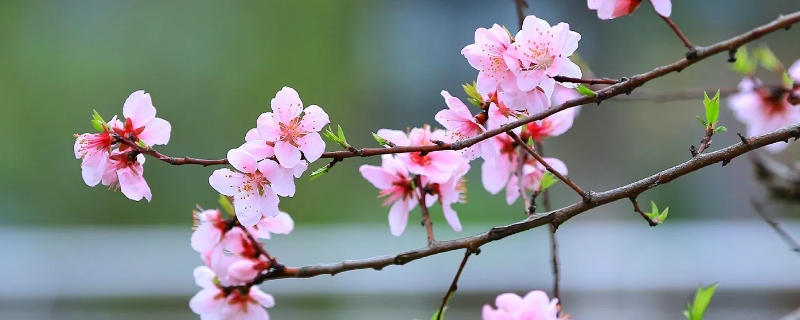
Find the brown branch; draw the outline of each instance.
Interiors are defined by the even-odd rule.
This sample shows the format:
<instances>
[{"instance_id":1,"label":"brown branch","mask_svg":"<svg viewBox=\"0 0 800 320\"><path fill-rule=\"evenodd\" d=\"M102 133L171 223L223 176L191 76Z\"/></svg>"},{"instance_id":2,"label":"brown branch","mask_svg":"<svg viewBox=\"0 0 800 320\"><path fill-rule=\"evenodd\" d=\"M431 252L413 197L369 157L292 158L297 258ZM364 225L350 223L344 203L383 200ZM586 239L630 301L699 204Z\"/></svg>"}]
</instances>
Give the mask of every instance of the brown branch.
<instances>
[{"instance_id":1,"label":"brown branch","mask_svg":"<svg viewBox=\"0 0 800 320\"><path fill-rule=\"evenodd\" d=\"M687 58L692 59L695 57L694 47L685 35L681 31L675 23L668 17L660 16L670 27L680 39L684 45L689 51L687 54Z\"/></svg>"},{"instance_id":2,"label":"brown branch","mask_svg":"<svg viewBox=\"0 0 800 320\"><path fill-rule=\"evenodd\" d=\"M754 198L750 199L752 206L756 212L762 218L772 227L789 247L793 251L800 255L800 244L785 230L780 226L778 222L768 215L766 211L761 202Z\"/></svg>"},{"instance_id":3,"label":"brown branch","mask_svg":"<svg viewBox=\"0 0 800 320\"><path fill-rule=\"evenodd\" d=\"M693 145L689 148L693 158L697 156L697 155L701 154L711 145L712 141L711 139L714 134L714 129L711 125L706 127L706 132L700 143L700 147L696 149Z\"/></svg>"},{"instance_id":4,"label":"brown branch","mask_svg":"<svg viewBox=\"0 0 800 320\"><path fill-rule=\"evenodd\" d=\"M555 76L553 79L558 82L576 83L589 84L587 85L607 84L611 85L619 83L624 81L624 79L612 79L608 78L592 79L587 79L577 78L562 76Z\"/></svg>"},{"instance_id":5,"label":"brown branch","mask_svg":"<svg viewBox=\"0 0 800 320\"><path fill-rule=\"evenodd\" d=\"M576 184L553 168L538 154L519 137L516 133L510 131L506 133L513 138L518 144L534 158L540 163L550 172L566 184L571 188L583 198L585 202L591 201L589 194L576 185Z\"/></svg>"},{"instance_id":6,"label":"brown branch","mask_svg":"<svg viewBox=\"0 0 800 320\"><path fill-rule=\"evenodd\" d=\"M563 309L563 302L560 295L560 267L558 251L558 245L556 233L558 227L554 224L549 224L549 238L551 246L550 250L551 256L551 265L553 276L553 297L558 298L559 311ZM543 192L543 199L545 210L548 212L552 211L552 206L549 195L549 189L545 189ZM535 142L536 148L543 157L544 155L544 147L542 142Z\"/></svg>"},{"instance_id":7,"label":"brown branch","mask_svg":"<svg viewBox=\"0 0 800 320\"><path fill-rule=\"evenodd\" d=\"M635 196L631 196L633 197L629 197L630 201L631 201L634 208L634 211L638 213L648 222L649 226L653 227L658 226L659 222L652 219L641 209ZM652 214L656 214L658 213L654 213Z\"/></svg>"},{"instance_id":8,"label":"brown branch","mask_svg":"<svg viewBox=\"0 0 800 320\"><path fill-rule=\"evenodd\" d=\"M189 164L206 166L217 165L223 165L230 164L226 158L212 160L200 159L187 157L177 158L167 156L160 153L151 147L145 148L128 139L124 139L114 132L110 134L118 141L132 148L142 154L151 156L161 161L174 165L187 165Z\"/></svg>"},{"instance_id":9,"label":"brown branch","mask_svg":"<svg viewBox=\"0 0 800 320\"><path fill-rule=\"evenodd\" d=\"M424 187L421 182L421 176L417 175L414 179L416 185L419 192L419 203L421 210L422 215L422 219L421 224L426 228L427 238L427 242L429 246L433 245L436 242L434 237L432 223L426 202L426 197L428 193L427 187Z\"/></svg>"},{"instance_id":10,"label":"brown branch","mask_svg":"<svg viewBox=\"0 0 800 320\"><path fill-rule=\"evenodd\" d=\"M518 161L516 171L516 173L520 197L522 198L523 202L524 210L527 217L533 214L532 205L533 205L532 198L528 196L525 187L525 183L523 169L527 158L527 154L520 152L518 155Z\"/></svg>"},{"instance_id":11,"label":"brown branch","mask_svg":"<svg viewBox=\"0 0 800 320\"><path fill-rule=\"evenodd\" d=\"M347 260L337 263L311 265L300 267L285 267L281 273L271 279L288 278L308 278L325 274L334 275L343 272L362 269L371 269L380 270L389 265L401 265L436 254L462 249L476 250L483 245L548 223L557 226L572 218L593 208L619 200L637 196L642 193L659 185L667 183L675 179L720 162L727 161L751 151L773 143L800 136L800 123L792 126L782 128L767 134L750 138L747 144L739 143L717 151L700 155L683 163L627 185L603 192L592 194L592 201L587 203L582 201L560 209L532 216L513 224L495 227L481 234L453 240L436 242L432 245L400 253L358 260Z\"/></svg>"},{"instance_id":12,"label":"brown branch","mask_svg":"<svg viewBox=\"0 0 800 320\"><path fill-rule=\"evenodd\" d=\"M473 252L467 249L451 284L448 290L442 300L442 302L438 312L436 320L441 320L442 314L447 302L452 294L457 290L457 284L461 274L470 256ZM480 253L479 249L478 251L474 252L476 255Z\"/></svg>"},{"instance_id":13,"label":"brown branch","mask_svg":"<svg viewBox=\"0 0 800 320\"><path fill-rule=\"evenodd\" d=\"M521 31L525 16L524 11L528 6L526 0L514 0L515 3L519 29L520 29Z\"/></svg>"}]
</instances>

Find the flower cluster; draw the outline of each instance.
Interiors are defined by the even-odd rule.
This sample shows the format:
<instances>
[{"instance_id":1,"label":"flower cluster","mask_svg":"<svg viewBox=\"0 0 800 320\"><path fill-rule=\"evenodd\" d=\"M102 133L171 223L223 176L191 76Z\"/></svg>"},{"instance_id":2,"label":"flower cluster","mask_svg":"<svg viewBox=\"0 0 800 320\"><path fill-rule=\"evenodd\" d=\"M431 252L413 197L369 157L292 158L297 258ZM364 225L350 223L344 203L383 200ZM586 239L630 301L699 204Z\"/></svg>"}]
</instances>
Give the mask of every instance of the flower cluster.
<instances>
[{"instance_id":1,"label":"flower cluster","mask_svg":"<svg viewBox=\"0 0 800 320\"><path fill-rule=\"evenodd\" d=\"M604 20L613 19L622 16L632 14L641 4L643 0L588 0L588 7L592 10L597 10L597 17ZM650 0L651 3L655 11L660 15L664 17L668 17L671 15L672 7L671 0Z\"/></svg>"},{"instance_id":2,"label":"flower cluster","mask_svg":"<svg viewBox=\"0 0 800 320\"><path fill-rule=\"evenodd\" d=\"M96 112L92 123L100 133L88 133L77 135L74 147L75 157L82 160L81 164L82 174L85 183L90 186L95 186L100 183L113 188L119 187L124 195L135 202L144 198L150 202L152 195L150 189L143 176L144 157L141 153L122 141L146 148L153 145L166 145L170 139L171 127L170 123L165 120L155 117L156 111L149 94L139 90L131 94L124 103L123 108L124 123L115 116L109 122L105 122Z\"/></svg>"},{"instance_id":3,"label":"flower cluster","mask_svg":"<svg viewBox=\"0 0 800 320\"><path fill-rule=\"evenodd\" d=\"M319 106L311 105L304 109L298 93L290 87L283 87L271 101L272 112L263 113L256 121L257 127L248 131L245 137L245 143L238 148L230 150L227 155L228 162L237 170L219 169L213 172L209 179L210 185L221 194L232 197L238 221L245 226L253 226L264 216L268 217L278 215L279 196L292 197L295 193L294 179L301 177L308 167L308 163L319 159L325 148L325 143L318 132L329 122L329 117Z\"/></svg>"},{"instance_id":4,"label":"flower cluster","mask_svg":"<svg viewBox=\"0 0 800 320\"><path fill-rule=\"evenodd\" d=\"M513 293L506 293L498 295L495 300L496 310L489 305L484 305L482 311L482 320L522 320L526 319L549 320L559 320L558 313L558 299L554 299L550 300L545 292L537 290L530 292L523 297Z\"/></svg>"},{"instance_id":5,"label":"flower cluster","mask_svg":"<svg viewBox=\"0 0 800 320\"><path fill-rule=\"evenodd\" d=\"M786 74L790 82L781 87L772 88L764 86L760 80L754 76L745 77L738 85L738 93L728 98L728 103L733 112L735 117L747 127L747 135L752 136L765 134L780 128L800 122L800 72L800 60L797 60L788 70ZM789 143L776 143L766 146L765 150L775 153L782 151L787 147Z\"/></svg>"},{"instance_id":6,"label":"flower cluster","mask_svg":"<svg viewBox=\"0 0 800 320\"><path fill-rule=\"evenodd\" d=\"M261 218L256 224L250 227L243 226L234 218L224 219L219 210L203 210L195 212L196 228L191 238L191 247L201 254L204 264L194 269L195 283L202 288L190 301L190 309L204 319L270 319L265 308L272 308L275 304L274 298L260 290L257 286L260 277L281 271L283 267L263 249L262 244L255 239L270 239L271 233L288 234L293 230L294 222L286 212L280 212L274 216Z\"/></svg>"}]
</instances>

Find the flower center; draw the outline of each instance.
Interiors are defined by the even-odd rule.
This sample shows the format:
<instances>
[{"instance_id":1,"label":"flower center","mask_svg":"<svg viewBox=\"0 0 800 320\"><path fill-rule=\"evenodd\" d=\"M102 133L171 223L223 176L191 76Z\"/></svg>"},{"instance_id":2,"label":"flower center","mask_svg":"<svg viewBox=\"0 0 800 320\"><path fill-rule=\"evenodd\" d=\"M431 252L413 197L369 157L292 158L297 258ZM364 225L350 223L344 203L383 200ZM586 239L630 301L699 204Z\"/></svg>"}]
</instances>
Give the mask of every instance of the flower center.
<instances>
[{"instance_id":1,"label":"flower center","mask_svg":"<svg viewBox=\"0 0 800 320\"><path fill-rule=\"evenodd\" d=\"M281 140L286 141L292 144L293 146L298 147L297 139L298 140L308 134L308 132L304 131L299 128L301 119L299 117L293 119L287 124L281 122L279 125L282 132Z\"/></svg>"},{"instance_id":2,"label":"flower center","mask_svg":"<svg viewBox=\"0 0 800 320\"><path fill-rule=\"evenodd\" d=\"M771 90L764 88L759 88L758 93L762 100L762 108L764 112L768 117L772 117L781 116L787 113L787 112L791 106L787 103L787 94L784 89L775 90Z\"/></svg>"},{"instance_id":3,"label":"flower center","mask_svg":"<svg viewBox=\"0 0 800 320\"><path fill-rule=\"evenodd\" d=\"M530 137L537 141L540 141L545 138L549 136L552 131L552 127L550 121L544 119L540 125L534 122L527 124L526 128L530 135Z\"/></svg>"}]
</instances>

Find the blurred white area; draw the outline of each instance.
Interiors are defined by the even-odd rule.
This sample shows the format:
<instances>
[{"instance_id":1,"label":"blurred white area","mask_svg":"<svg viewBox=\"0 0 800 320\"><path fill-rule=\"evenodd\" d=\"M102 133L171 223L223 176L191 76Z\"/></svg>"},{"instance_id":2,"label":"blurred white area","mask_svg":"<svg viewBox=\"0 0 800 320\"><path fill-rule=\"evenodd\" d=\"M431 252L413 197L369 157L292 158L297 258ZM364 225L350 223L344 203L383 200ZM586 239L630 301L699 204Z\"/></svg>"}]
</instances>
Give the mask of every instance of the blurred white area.
<instances>
[{"instance_id":1,"label":"blurred white area","mask_svg":"<svg viewBox=\"0 0 800 320\"><path fill-rule=\"evenodd\" d=\"M653 228L640 221L607 223L594 221L567 223L558 230L563 283L564 292L644 291L691 291L699 284L721 283L721 290L795 290L800 288L800 260L762 220L736 221L669 223ZM0 229L0 242L11 244L0 252L0 298L71 298L161 296L187 296L197 291L192 276L193 268L201 264L200 256L189 247L190 228L85 228L72 229L12 228ZM392 237L385 225L347 225L321 228L301 226L289 236L275 236L265 247L284 264L294 266L362 258L395 253L416 248L423 244L425 237L421 228L410 228L402 237ZM403 266L390 266L379 272L371 270L352 271L333 276L321 276L310 279L287 279L268 282L263 289L276 294L313 294L416 293L441 292L449 283L464 252L459 250L415 261ZM536 288L549 289L551 279L546 229L540 228L483 246L482 253L471 258L459 284L459 292L513 291L522 292ZM467 226L459 236L471 235L487 230L491 226ZM436 228L441 239L455 237L455 233ZM800 231L800 223L784 224L789 230Z\"/></svg>"}]
</instances>

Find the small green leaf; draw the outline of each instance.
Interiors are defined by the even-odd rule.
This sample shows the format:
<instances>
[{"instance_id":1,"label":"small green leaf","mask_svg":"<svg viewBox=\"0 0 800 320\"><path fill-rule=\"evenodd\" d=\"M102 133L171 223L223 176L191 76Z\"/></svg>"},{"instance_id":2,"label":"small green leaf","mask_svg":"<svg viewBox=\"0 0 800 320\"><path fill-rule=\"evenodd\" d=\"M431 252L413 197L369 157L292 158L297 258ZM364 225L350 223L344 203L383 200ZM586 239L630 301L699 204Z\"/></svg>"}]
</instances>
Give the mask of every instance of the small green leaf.
<instances>
[{"instance_id":1,"label":"small green leaf","mask_svg":"<svg viewBox=\"0 0 800 320\"><path fill-rule=\"evenodd\" d=\"M794 86L794 80L788 73L784 71L782 74L782 79L783 87L788 90L791 90Z\"/></svg>"},{"instance_id":2,"label":"small green leaf","mask_svg":"<svg viewBox=\"0 0 800 320\"><path fill-rule=\"evenodd\" d=\"M655 213L650 212L646 212L645 215L651 220L656 220L657 218L657 214Z\"/></svg>"},{"instance_id":3,"label":"small green leaf","mask_svg":"<svg viewBox=\"0 0 800 320\"><path fill-rule=\"evenodd\" d=\"M530 146L534 146L535 142L533 138L531 137L530 136L527 140L527 144Z\"/></svg>"},{"instance_id":4,"label":"small green leaf","mask_svg":"<svg viewBox=\"0 0 800 320\"><path fill-rule=\"evenodd\" d=\"M103 126L100 121L93 119L91 122L94 128L95 129L100 132L103 132L104 130Z\"/></svg>"},{"instance_id":5,"label":"small green leaf","mask_svg":"<svg viewBox=\"0 0 800 320\"><path fill-rule=\"evenodd\" d=\"M445 305L441 313L441 317L439 317L439 311L438 309L436 310L431 318L431 320L435 320L439 319L440 320L444 320L445 318L444 319L445 312L448 308L446 305L455 293L455 290L449 292L447 297L445 299Z\"/></svg>"},{"instance_id":6,"label":"small green leaf","mask_svg":"<svg viewBox=\"0 0 800 320\"><path fill-rule=\"evenodd\" d=\"M145 149L151 148L145 143L145 142L141 140L137 140L136 142L136 146L137 145L142 148Z\"/></svg>"},{"instance_id":7,"label":"small green leaf","mask_svg":"<svg viewBox=\"0 0 800 320\"><path fill-rule=\"evenodd\" d=\"M720 91L719 89L713 99L709 99L706 92L704 92L704 105L706 113L706 118L708 126L714 126L718 120L719 114L719 107Z\"/></svg>"},{"instance_id":8,"label":"small green leaf","mask_svg":"<svg viewBox=\"0 0 800 320\"><path fill-rule=\"evenodd\" d=\"M324 136L330 140L336 143L338 143L339 139L338 138L329 127L323 133Z\"/></svg>"},{"instance_id":9,"label":"small green leaf","mask_svg":"<svg viewBox=\"0 0 800 320\"><path fill-rule=\"evenodd\" d=\"M716 283L705 288L699 285L693 303L689 305L688 311L689 309L690 320L702 320L706 309L709 303L715 292L718 283Z\"/></svg>"},{"instance_id":10,"label":"small green leaf","mask_svg":"<svg viewBox=\"0 0 800 320\"><path fill-rule=\"evenodd\" d=\"M463 88L467 96L468 101L472 104L479 107L483 104L483 97L477 91L476 86L476 82L471 83L473 84L466 84L462 85Z\"/></svg>"},{"instance_id":11,"label":"small green leaf","mask_svg":"<svg viewBox=\"0 0 800 320\"><path fill-rule=\"evenodd\" d=\"M737 50L735 56L736 60L732 66L732 69L737 72L746 76L750 76L754 74L758 65L758 60L748 55L747 47L743 46Z\"/></svg>"},{"instance_id":12,"label":"small green leaf","mask_svg":"<svg viewBox=\"0 0 800 320\"><path fill-rule=\"evenodd\" d=\"M714 134L722 133L727 131L727 128L723 126L720 126L714 129Z\"/></svg>"},{"instance_id":13,"label":"small green leaf","mask_svg":"<svg viewBox=\"0 0 800 320\"><path fill-rule=\"evenodd\" d=\"M684 317L688 320L691 320L691 316L688 310L688 309L692 307L689 305L691 304L687 305L687 310L684 310L683 313Z\"/></svg>"},{"instance_id":14,"label":"small green leaf","mask_svg":"<svg viewBox=\"0 0 800 320\"><path fill-rule=\"evenodd\" d=\"M704 128L707 127L707 123L704 119L699 116L696 116L696 117L703 126Z\"/></svg>"},{"instance_id":15,"label":"small green leaf","mask_svg":"<svg viewBox=\"0 0 800 320\"><path fill-rule=\"evenodd\" d=\"M346 139L342 129L340 125L337 125L338 129L338 136L341 141L346 142Z\"/></svg>"},{"instance_id":16,"label":"small green leaf","mask_svg":"<svg viewBox=\"0 0 800 320\"><path fill-rule=\"evenodd\" d=\"M655 202L651 201L651 212L653 215L657 215L659 212L659 210Z\"/></svg>"},{"instance_id":17,"label":"small green leaf","mask_svg":"<svg viewBox=\"0 0 800 320\"><path fill-rule=\"evenodd\" d=\"M558 180L555 175L550 172L545 172L540 181L540 186L539 191L541 192L545 190L553 185L558 182Z\"/></svg>"},{"instance_id":18,"label":"small green leaf","mask_svg":"<svg viewBox=\"0 0 800 320\"><path fill-rule=\"evenodd\" d=\"M388 141L382 137L373 132L372 133L373 138L381 145L384 146L389 146Z\"/></svg>"},{"instance_id":19,"label":"small green leaf","mask_svg":"<svg viewBox=\"0 0 800 320\"><path fill-rule=\"evenodd\" d=\"M227 196L220 194L220 196L218 202L222 208L228 215L232 217L235 216L235 211L233 206L230 200Z\"/></svg>"},{"instance_id":20,"label":"small green leaf","mask_svg":"<svg viewBox=\"0 0 800 320\"><path fill-rule=\"evenodd\" d=\"M596 93L587 87L581 84L579 84L576 89L581 95L592 97L596 96Z\"/></svg>"},{"instance_id":21,"label":"small green leaf","mask_svg":"<svg viewBox=\"0 0 800 320\"><path fill-rule=\"evenodd\" d=\"M318 178L326 173L330 170L330 166L326 165L312 172L310 176L310 180L314 180Z\"/></svg>"},{"instance_id":22,"label":"small green leaf","mask_svg":"<svg viewBox=\"0 0 800 320\"><path fill-rule=\"evenodd\" d=\"M757 59L761 65L761 66L770 71L775 72L779 72L783 70L783 66L779 59L775 56L773 52L764 44L763 44L753 50L752 53L753 57Z\"/></svg>"},{"instance_id":23,"label":"small green leaf","mask_svg":"<svg viewBox=\"0 0 800 320\"><path fill-rule=\"evenodd\" d=\"M351 146L345 141L344 136L343 132L339 126L338 130L338 134L334 133L329 126L323 133L324 136L330 140L336 143L345 149L347 149Z\"/></svg>"},{"instance_id":24,"label":"small green leaf","mask_svg":"<svg viewBox=\"0 0 800 320\"><path fill-rule=\"evenodd\" d=\"M105 124L106 123L96 110L93 110L93 119Z\"/></svg>"},{"instance_id":25,"label":"small green leaf","mask_svg":"<svg viewBox=\"0 0 800 320\"><path fill-rule=\"evenodd\" d=\"M658 217L658 221L659 223L665 221L668 215L669 207L667 207Z\"/></svg>"}]
</instances>

